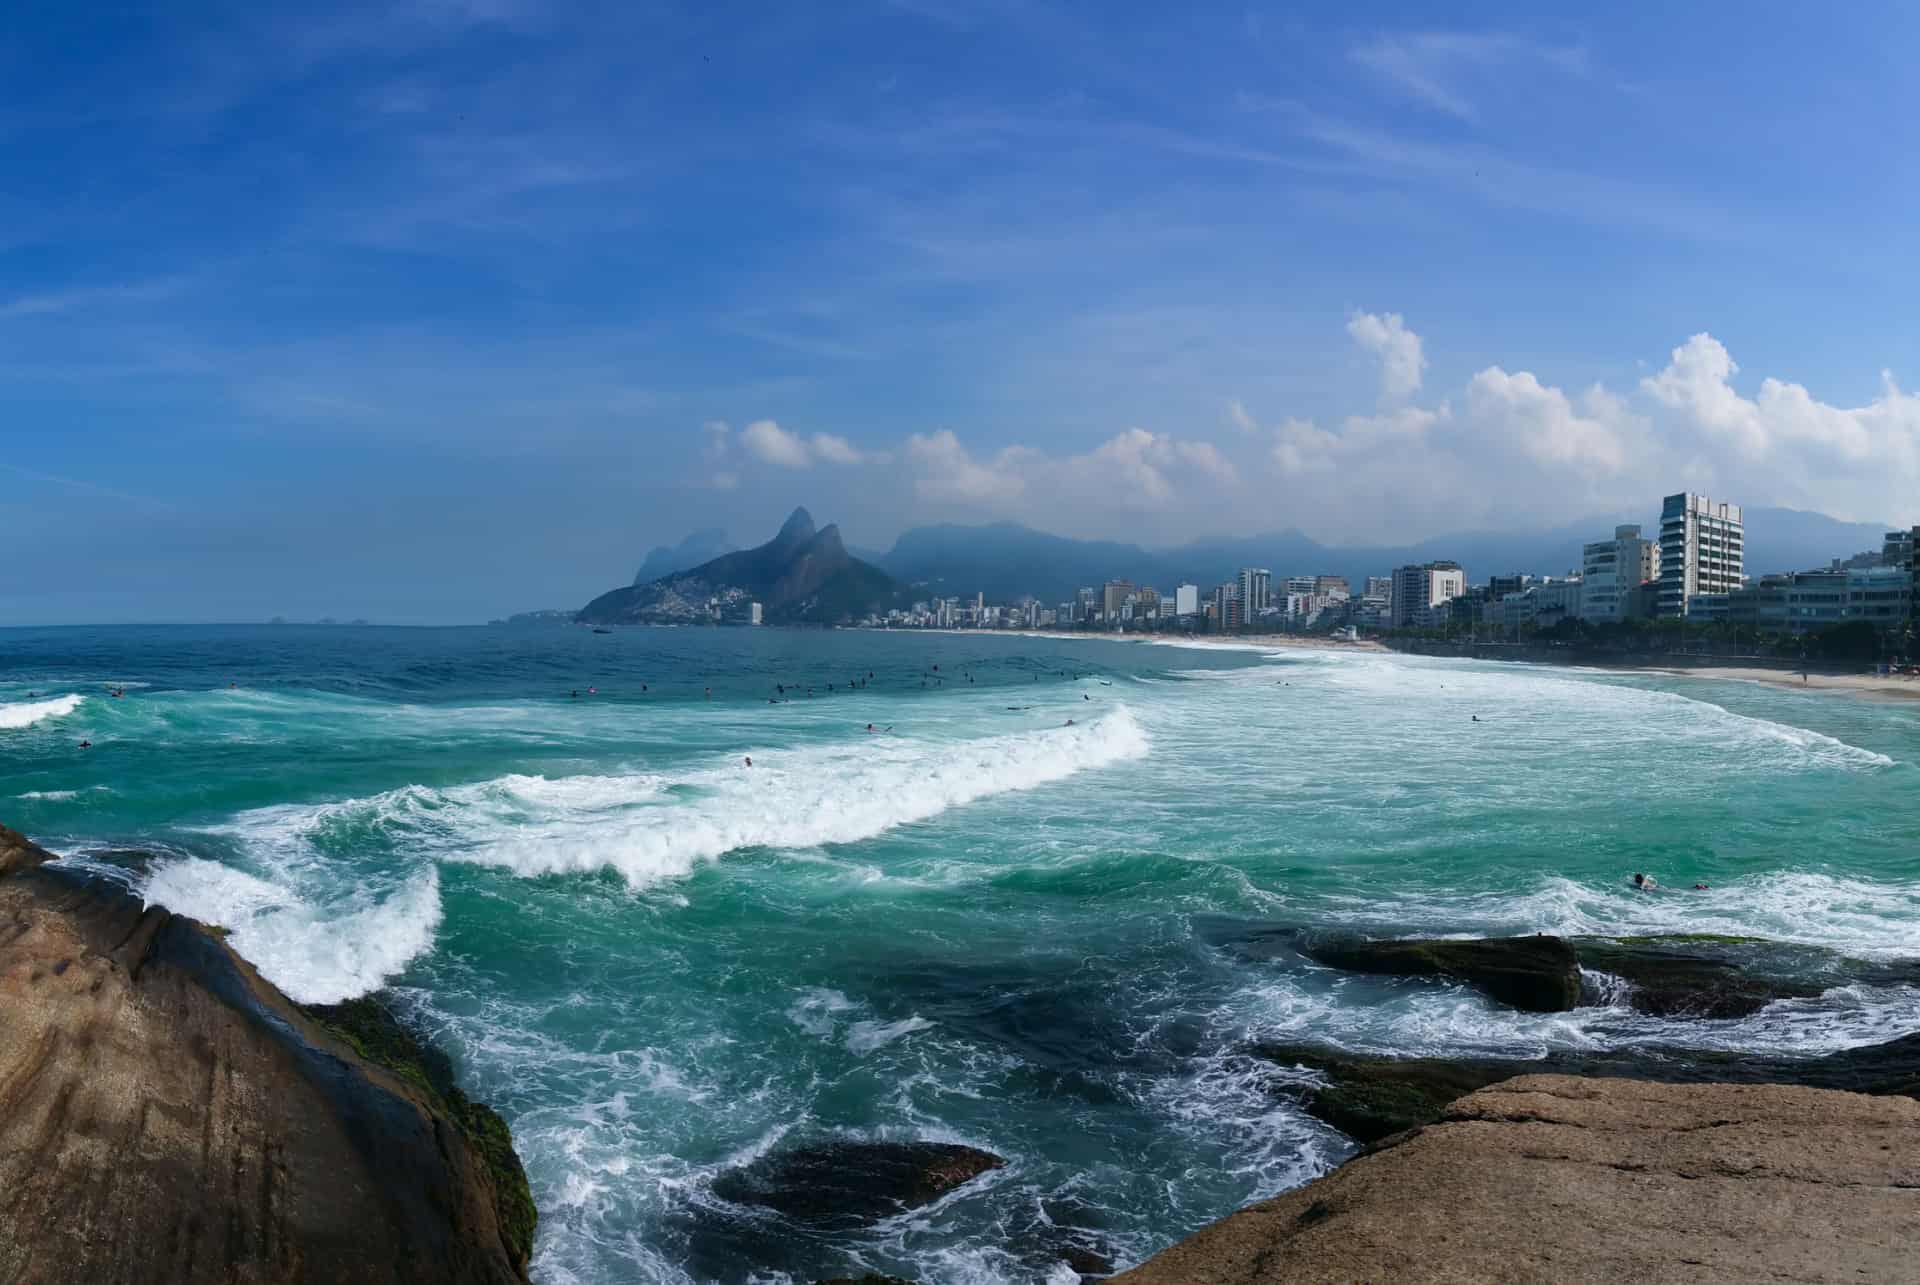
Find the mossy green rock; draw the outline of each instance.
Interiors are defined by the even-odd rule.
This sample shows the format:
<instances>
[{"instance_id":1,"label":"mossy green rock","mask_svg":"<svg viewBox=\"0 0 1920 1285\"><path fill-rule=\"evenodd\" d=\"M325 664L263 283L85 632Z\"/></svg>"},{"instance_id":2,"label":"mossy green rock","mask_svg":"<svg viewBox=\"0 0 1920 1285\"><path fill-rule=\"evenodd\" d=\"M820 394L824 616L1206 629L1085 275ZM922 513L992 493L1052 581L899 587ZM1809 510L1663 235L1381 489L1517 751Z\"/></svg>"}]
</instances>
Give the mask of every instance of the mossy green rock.
<instances>
[{"instance_id":1,"label":"mossy green rock","mask_svg":"<svg viewBox=\"0 0 1920 1285\"><path fill-rule=\"evenodd\" d=\"M354 1049L364 1059L389 1070L427 1093L456 1125L487 1168L494 1184L496 1211L504 1241L517 1266L524 1270L530 1259L538 1215L523 1167L513 1145L510 1128L499 1114L486 1105L472 1100L455 1084L450 1060L440 1051L418 1040L378 998L362 997L339 1004L301 1006L306 1015Z\"/></svg>"}]
</instances>

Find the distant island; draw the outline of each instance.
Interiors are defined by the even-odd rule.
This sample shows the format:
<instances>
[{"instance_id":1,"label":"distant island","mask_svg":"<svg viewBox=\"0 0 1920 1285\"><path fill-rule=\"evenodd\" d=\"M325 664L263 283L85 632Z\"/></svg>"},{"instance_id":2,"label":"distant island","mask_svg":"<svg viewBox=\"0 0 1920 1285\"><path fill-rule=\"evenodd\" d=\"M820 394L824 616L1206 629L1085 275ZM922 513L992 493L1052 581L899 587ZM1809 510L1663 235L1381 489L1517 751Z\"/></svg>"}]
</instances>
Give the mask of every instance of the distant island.
<instances>
[{"instance_id":1,"label":"distant island","mask_svg":"<svg viewBox=\"0 0 1920 1285\"><path fill-rule=\"evenodd\" d=\"M817 530L807 509L797 507L772 541L755 548L721 554L691 568L602 594L577 613L576 620L593 625L726 623L834 624L852 621L884 609L897 601L903 589L889 574L849 554L835 524Z\"/></svg>"}]
</instances>

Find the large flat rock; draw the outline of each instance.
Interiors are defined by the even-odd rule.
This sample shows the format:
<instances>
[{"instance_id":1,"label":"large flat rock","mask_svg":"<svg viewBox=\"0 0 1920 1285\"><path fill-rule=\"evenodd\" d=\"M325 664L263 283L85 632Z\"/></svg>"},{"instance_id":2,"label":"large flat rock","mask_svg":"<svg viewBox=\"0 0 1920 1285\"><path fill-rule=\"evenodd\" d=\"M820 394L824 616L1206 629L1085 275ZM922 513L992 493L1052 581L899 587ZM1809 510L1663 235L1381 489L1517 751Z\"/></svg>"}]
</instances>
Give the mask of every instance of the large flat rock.
<instances>
[{"instance_id":1,"label":"large flat rock","mask_svg":"<svg viewBox=\"0 0 1920 1285\"><path fill-rule=\"evenodd\" d=\"M143 904L120 886L46 865L47 853L0 826L0 1282L106 1285L164 1282L481 1282L522 1282L533 1223L503 1123L482 1107L365 1059L343 1031L324 1028L259 977L202 924Z\"/></svg>"},{"instance_id":2,"label":"large flat rock","mask_svg":"<svg viewBox=\"0 0 1920 1285\"><path fill-rule=\"evenodd\" d=\"M1438 1123L1405 1134L1305 1187L1240 1211L1113 1279L1131 1285L1253 1285L1257 1282L1442 1281L1848 1282L1914 1280L1920 1258L1920 1101L1778 1085L1677 1084L1530 1074L1479 1090L1452 1103Z\"/></svg>"}]
</instances>

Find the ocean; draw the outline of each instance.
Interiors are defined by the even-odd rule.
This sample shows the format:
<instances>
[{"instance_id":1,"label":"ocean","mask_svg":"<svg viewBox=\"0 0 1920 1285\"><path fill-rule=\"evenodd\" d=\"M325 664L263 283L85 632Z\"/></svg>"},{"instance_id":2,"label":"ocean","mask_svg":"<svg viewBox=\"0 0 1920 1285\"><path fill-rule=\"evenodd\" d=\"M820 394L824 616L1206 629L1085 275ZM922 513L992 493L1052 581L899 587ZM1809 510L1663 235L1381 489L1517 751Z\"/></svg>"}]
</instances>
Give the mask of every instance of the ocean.
<instances>
[{"instance_id":1,"label":"ocean","mask_svg":"<svg viewBox=\"0 0 1920 1285\"><path fill-rule=\"evenodd\" d=\"M1743 933L1885 958L1920 953L1920 707L1734 683L1346 652L1244 650L1021 636L758 630L401 629L291 626L0 630L0 820L163 905L229 928L231 944L295 999L325 1003L379 989L453 1057L464 1085L510 1120L541 1214L533 1277L544 1283L795 1281L881 1270L927 1282L1072 1281L1071 1248L1131 1264L1241 1205L1309 1180L1351 1155L1351 1143L1273 1092L1277 1071L1244 1051L1255 1039L1313 1039L1364 1052L1505 1054L1668 1045L1805 1053L1877 1043L1920 1027L1920 992L1854 985L1729 1021L1668 1020L1600 1006L1550 1016L1505 1010L1460 987L1337 974L1250 944L1278 925L1371 933ZM955 1140L994 1151L1009 1163L933 1205L863 1229L798 1231L716 1197L714 1176L781 1146L834 1138ZM1680 891L1643 895L1626 884L1637 869Z\"/></svg>"}]
</instances>

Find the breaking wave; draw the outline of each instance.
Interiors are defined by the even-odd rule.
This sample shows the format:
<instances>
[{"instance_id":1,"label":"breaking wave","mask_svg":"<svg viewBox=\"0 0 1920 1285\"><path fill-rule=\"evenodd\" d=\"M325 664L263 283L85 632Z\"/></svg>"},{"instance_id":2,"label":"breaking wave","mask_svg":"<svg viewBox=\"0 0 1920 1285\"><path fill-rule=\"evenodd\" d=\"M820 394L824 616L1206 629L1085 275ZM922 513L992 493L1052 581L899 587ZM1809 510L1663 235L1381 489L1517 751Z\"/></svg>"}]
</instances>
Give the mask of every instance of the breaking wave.
<instances>
[{"instance_id":1,"label":"breaking wave","mask_svg":"<svg viewBox=\"0 0 1920 1285\"><path fill-rule=\"evenodd\" d=\"M515 774L472 785L435 789L415 785L363 799L316 805L286 805L246 812L219 831L235 835L250 852L286 860L302 846L323 848L381 838L398 850L504 867L525 877L613 869L637 887L688 874L697 863L747 848L799 849L859 841L990 796L1030 789L1148 753L1148 736L1124 705L1095 722L1005 736L944 743L877 736L829 746L790 751L752 751L753 767L737 759L671 775L645 773L554 778Z\"/></svg>"},{"instance_id":2,"label":"breaking wave","mask_svg":"<svg viewBox=\"0 0 1920 1285\"><path fill-rule=\"evenodd\" d=\"M73 713L84 703L85 697L77 693L49 699L0 704L0 729L18 729L28 727L49 719L64 717Z\"/></svg>"}]
</instances>

